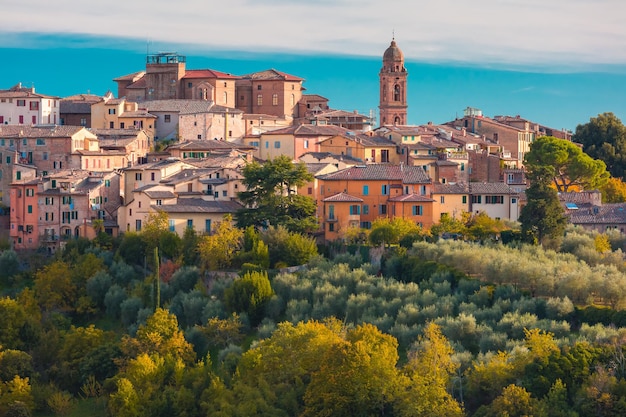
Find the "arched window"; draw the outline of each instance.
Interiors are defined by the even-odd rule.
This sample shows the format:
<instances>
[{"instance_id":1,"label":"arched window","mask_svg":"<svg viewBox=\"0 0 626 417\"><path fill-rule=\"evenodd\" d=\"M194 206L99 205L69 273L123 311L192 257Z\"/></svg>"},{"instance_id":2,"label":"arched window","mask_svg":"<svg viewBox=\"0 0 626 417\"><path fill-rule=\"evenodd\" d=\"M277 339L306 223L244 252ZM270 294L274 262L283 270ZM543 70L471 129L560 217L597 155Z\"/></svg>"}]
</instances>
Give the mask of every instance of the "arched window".
<instances>
[{"instance_id":1,"label":"arched window","mask_svg":"<svg viewBox=\"0 0 626 417\"><path fill-rule=\"evenodd\" d=\"M228 93L226 92L224 92L223 97L224 103L227 104L228 102Z\"/></svg>"},{"instance_id":2,"label":"arched window","mask_svg":"<svg viewBox=\"0 0 626 417\"><path fill-rule=\"evenodd\" d=\"M383 90L382 95L383 101L386 101L387 97L387 90L386 86L387 85L383 86Z\"/></svg>"},{"instance_id":3,"label":"arched window","mask_svg":"<svg viewBox=\"0 0 626 417\"><path fill-rule=\"evenodd\" d=\"M396 84L395 86L394 84L394 101L401 101L400 86Z\"/></svg>"},{"instance_id":4,"label":"arched window","mask_svg":"<svg viewBox=\"0 0 626 417\"><path fill-rule=\"evenodd\" d=\"M291 96L291 104L292 106L295 105L295 96L293 93Z\"/></svg>"}]
</instances>

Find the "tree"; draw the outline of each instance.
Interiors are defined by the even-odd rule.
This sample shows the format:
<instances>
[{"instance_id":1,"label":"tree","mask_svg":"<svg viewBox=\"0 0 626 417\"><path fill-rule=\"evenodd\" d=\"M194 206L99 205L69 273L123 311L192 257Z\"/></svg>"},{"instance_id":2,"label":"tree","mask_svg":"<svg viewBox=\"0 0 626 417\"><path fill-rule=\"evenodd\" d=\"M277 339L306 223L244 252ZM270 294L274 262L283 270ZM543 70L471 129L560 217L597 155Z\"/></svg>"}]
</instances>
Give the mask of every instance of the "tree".
<instances>
[{"instance_id":1,"label":"tree","mask_svg":"<svg viewBox=\"0 0 626 417\"><path fill-rule=\"evenodd\" d=\"M430 231L431 235L440 237L444 234L449 234L454 235L465 236L467 233L467 228L465 224L461 221L451 216L447 213L443 213L441 217L439 223L432 225Z\"/></svg>"},{"instance_id":2,"label":"tree","mask_svg":"<svg viewBox=\"0 0 626 417\"><path fill-rule=\"evenodd\" d=\"M576 142L583 144L583 151L591 157L604 161L610 174L616 178L624 178L626 171L626 127L622 124L621 120L612 113L609 112L600 114L596 117L592 117L588 123L577 126L572 139Z\"/></svg>"},{"instance_id":3,"label":"tree","mask_svg":"<svg viewBox=\"0 0 626 417\"><path fill-rule=\"evenodd\" d=\"M406 377L403 392L396 407L400 415L408 417L431 416L463 416L462 407L450 394L447 390L451 377L455 372L459 365L452 360L453 349L448 341L442 334L439 326L433 323L429 323L424 330L423 337L420 337L417 351L411 353L409 361L404 370Z\"/></svg>"},{"instance_id":4,"label":"tree","mask_svg":"<svg viewBox=\"0 0 626 417\"><path fill-rule=\"evenodd\" d=\"M202 262L203 267L208 270L215 270L230 267L237 251L241 248L243 232L232 224L232 217L229 215L225 215L222 221L216 226L214 234L200 237L198 246L199 256Z\"/></svg>"},{"instance_id":5,"label":"tree","mask_svg":"<svg viewBox=\"0 0 626 417\"><path fill-rule=\"evenodd\" d=\"M543 244L548 238L557 240L562 237L564 232L567 221L564 215L564 211L559 202L556 190L549 185L552 180L554 168L549 166L541 166L537 165L530 168L526 176L531 180L531 185L526 189L527 200L527 204L522 208L519 219L521 223L522 235L526 240Z\"/></svg>"},{"instance_id":6,"label":"tree","mask_svg":"<svg viewBox=\"0 0 626 417\"><path fill-rule=\"evenodd\" d=\"M239 279L234 280L231 286L225 291L225 301L227 306L233 311L239 313L243 312L247 313L252 325L255 326L260 323L265 314L265 306L271 298L274 293L271 287L267 272L247 272L244 276Z\"/></svg>"},{"instance_id":7,"label":"tree","mask_svg":"<svg viewBox=\"0 0 626 417\"><path fill-rule=\"evenodd\" d=\"M549 136L538 137L532 144L530 151L526 154L524 162L526 168L531 171L539 167L551 167L552 181L558 192L569 192L570 188L587 189L597 188L605 183L610 175L606 170L606 165L603 161L594 159L582 151L580 147L570 141Z\"/></svg>"},{"instance_id":8,"label":"tree","mask_svg":"<svg viewBox=\"0 0 626 417\"><path fill-rule=\"evenodd\" d=\"M299 233L290 232L283 226L269 228L261 234L261 239L268 247L270 266L275 267L278 265L289 266L293 266L306 264L309 260L318 254L317 246L314 239Z\"/></svg>"},{"instance_id":9,"label":"tree","mask_svg":"<svg viewBox=\"0 0 626 417\"><path fill-rule=\"evenodd\" d=\"M473 239L481 241L496 237L504 230L507 229L503 221L489 217L485 212L481 211L479 213L470 215L467 221L466 225L468 233Z\"/></svg>"},{"instance_id":10,"label":"tree","mask_svg":"<svg viewBox=\"0 0 626 417\"><path fill-rule=\"evenodd\" d=\"M610 177L604 185L599 188L602 195L602 202L607 203L617 203L626 202L626 184L620 178L616 178Z\"/></svg>"},{"instance_id":11,"label":"tree","mask_svg":"<svg viewBox=\"0 0 626 417\"><path fill-rule=\"evenodd\" d=\"M239 192L238 197L245 207L237 212L235 216L238 226L242 228L253 226L258 229L281 225L293 232L309 232L317 229L316 208L315 201L309 197L297 194L295 190L314 179L303 163L294 164L289 157L282 155L267 161L262 165L254 161L243 168L243 183L247 191Z\"/></svg>"},{"instance_id":12,"label":"tree","mask_svg":"<svg viewBox=\"0 0 626 417\"><path fill-rule=\"evenodd\" d=\"M382 218L374 220L371 230L369 233L369 241L374 245L386 245L397 244L406 236L410 235L419 236L423 236L424 233L418 225L404 218L397 217L392 219L386 218Z\"/></svg>"}]
</instances>

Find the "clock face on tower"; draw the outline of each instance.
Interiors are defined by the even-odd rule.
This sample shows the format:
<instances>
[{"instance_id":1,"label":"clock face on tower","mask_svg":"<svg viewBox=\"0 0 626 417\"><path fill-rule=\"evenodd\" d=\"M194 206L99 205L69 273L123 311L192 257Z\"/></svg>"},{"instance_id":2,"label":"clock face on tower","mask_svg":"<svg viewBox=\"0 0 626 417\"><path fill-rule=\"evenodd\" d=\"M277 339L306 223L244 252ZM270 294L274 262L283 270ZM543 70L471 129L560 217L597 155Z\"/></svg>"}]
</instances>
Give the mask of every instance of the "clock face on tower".
<instances>
[{"instance_id":1,"label":"clock face on tower","mask_svg":"<svg viewBox=\"0 0 626 417\"><path fill-rule=\"evenodd\" d=\"M380 114L380 125L402 125L406 124L408 104L406 90L408 73L404 65L404 55L393 38L390 45L383 54L383 65L379 74L380 94L379 106Z\"/></svg>"}]
</instances>

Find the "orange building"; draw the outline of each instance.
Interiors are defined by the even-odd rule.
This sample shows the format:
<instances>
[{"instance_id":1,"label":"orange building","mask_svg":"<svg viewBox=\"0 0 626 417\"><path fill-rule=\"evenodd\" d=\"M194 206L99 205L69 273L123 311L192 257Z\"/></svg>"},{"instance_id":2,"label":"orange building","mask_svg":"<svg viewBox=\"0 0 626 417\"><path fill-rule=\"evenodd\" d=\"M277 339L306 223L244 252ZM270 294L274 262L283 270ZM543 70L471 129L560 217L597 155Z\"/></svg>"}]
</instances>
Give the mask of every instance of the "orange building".
<instances>
[{"instance_id":1,"label":"orange building","mask_svg":"<svg viewBox=\"0 0 626 417\"><path fill-rule=\"evenodd\" d=\"M345 155L357 158L368 163L389 163L396 164L400 162L396 144L390 140L384 137L376 135L360 134L349 134L337 135L327 139L322 140L319 144L320 152L328 152L339 155Z\"/></svg>"},{"instance_id":2,"label":"orange building","mask_svg":"<svg viewBox=\"0 0 626 417\"><path fill-rule=\"evenodd\" d=\"M337 239L345 229L342 225L353 225L358 218L359 227L370 228L374 219L387 217L392 218L397 216L408 218L425 227L429 227L432 223L432 201L430 197L432 185L431 180L425 173L421 167L414 167L402 165L374 164L356 166L332 173L319 176L321 198L323 199L324 209L322 218L325 235L329 240ZM349 206L360 204L359 212L355 214L354 207L351 214ZM339 218L345 215L343 207L348 203L348 218ZM333 214L336 219L332 222L328 221L332 210L336 210ZM421 209L415 208L417 214L413 215L413 206L421 206ZM342 197L333 197L343 193ZM359 199L363 201L358 203L355 199Z\"/></svg>"}]
</instances>

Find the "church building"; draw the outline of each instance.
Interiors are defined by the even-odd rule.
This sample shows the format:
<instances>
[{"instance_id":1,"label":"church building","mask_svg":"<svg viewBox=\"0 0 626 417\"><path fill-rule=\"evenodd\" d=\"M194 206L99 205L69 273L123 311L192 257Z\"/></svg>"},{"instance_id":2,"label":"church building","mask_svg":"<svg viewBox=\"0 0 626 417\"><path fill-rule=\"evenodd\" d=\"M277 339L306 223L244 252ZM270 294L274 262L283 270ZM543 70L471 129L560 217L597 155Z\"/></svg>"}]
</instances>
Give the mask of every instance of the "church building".
<instances>
[{"instance_id":1,"label":"church building","mask_svg":"<svg viewBox=\"0 0 626 417\"><path fill-rule=\"evenodd\" d=\"M404 55L393 38L390 45L383 54L383 66L379 73L380 95L379 107L380 113L380 125L407 125L407 79L408 73L404 65Z\"/></svg>"}]
</instances>

